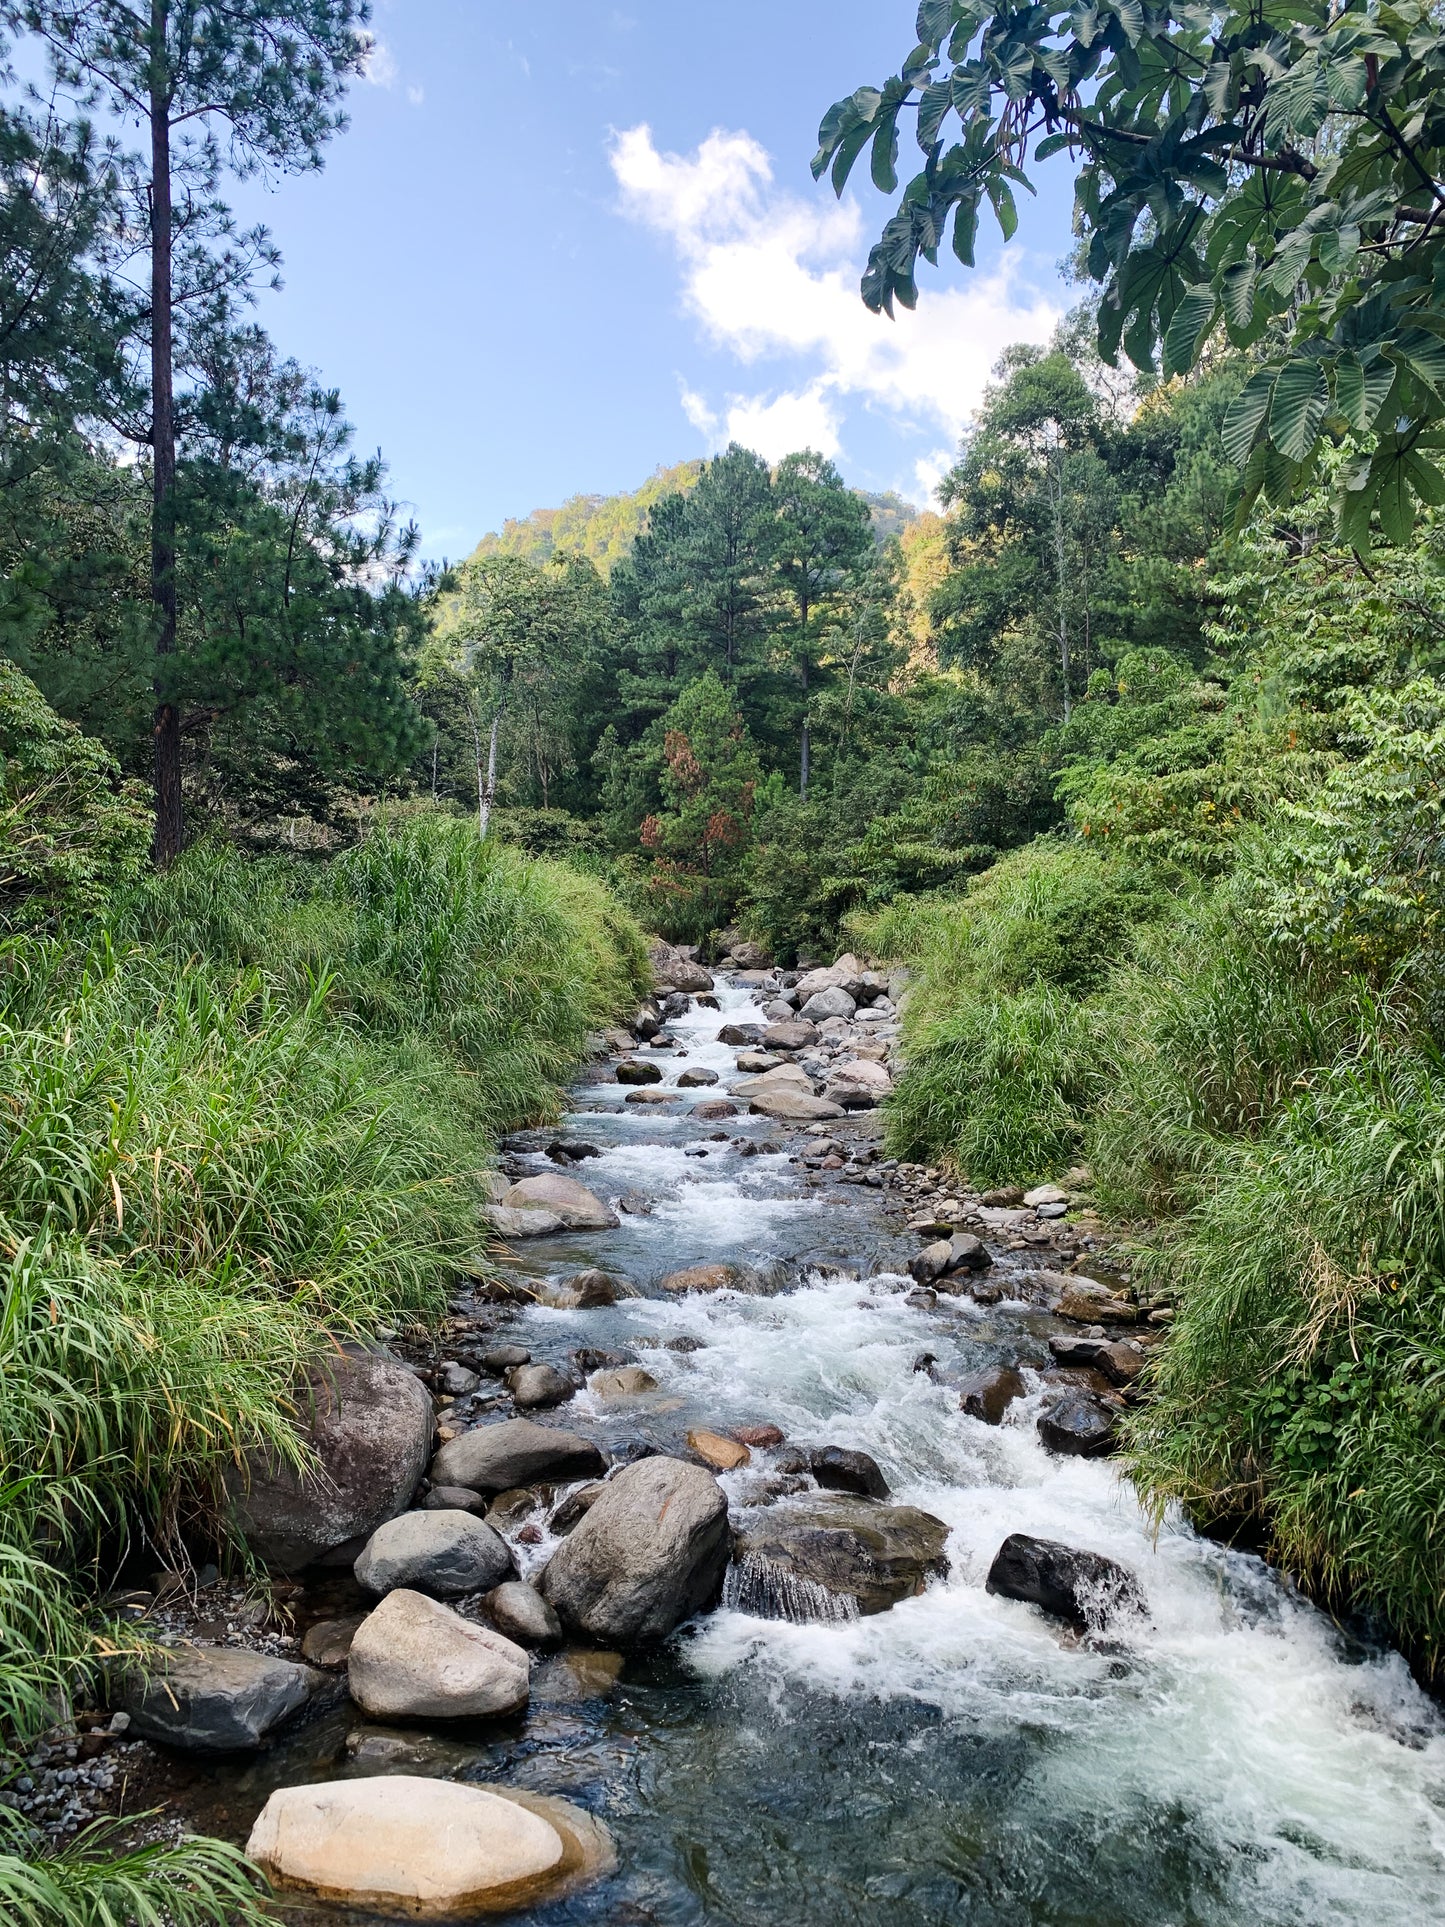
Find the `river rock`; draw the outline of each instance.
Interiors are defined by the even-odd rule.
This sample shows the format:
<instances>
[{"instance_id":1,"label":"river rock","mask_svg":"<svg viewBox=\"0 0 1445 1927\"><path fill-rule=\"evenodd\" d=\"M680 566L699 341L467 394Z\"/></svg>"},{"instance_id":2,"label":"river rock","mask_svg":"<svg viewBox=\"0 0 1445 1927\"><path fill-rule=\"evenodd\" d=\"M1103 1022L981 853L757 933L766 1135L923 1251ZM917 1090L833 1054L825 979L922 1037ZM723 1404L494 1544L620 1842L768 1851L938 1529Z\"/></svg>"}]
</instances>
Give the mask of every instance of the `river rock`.
<instances>
[{"instance_id":1,"label":"river rock","mask_svg":"<svg viewBox=\"0 0 1445 1927\"><path fill-rule=\"evenodd\" d=\"M641 1396L657 1389L657 1380L642 1367L635 1365L624 1365L618 1368L593 1372L587 1380L589 1390L600 1399L611 1400Z\"/></svg>"},{"instance_id":2,"label":"river rock","mask_svg":"<svg viewBox=\"0 0 1445 1927\"><path fill-rule=\"evenodd\" d=\"M558 1283L552 1290L549 1299L552 1308L562 1310L595 1309L613 1306L619 1298L632 1295L626 1280L611 1275L600 1269L590 1268L576 1273Z\"/></svg>"},{"instance_id":3,"label":"river rock","mask_svg":"<svg viewBox=\"0 0 1445 1927\"><path fill-rule=\"evenodd\" d=\"M1025 1207L1036 1209L1041 1206L1068 1205L1070 1195L1056 1184L1044 1184L1035 1187L1023 1194L1022 1202Z\"/></svg>"},{"instance_id":4,"label":"river rock","mask_svg":"<svg viewBox=\"0 0 1445 1927\"><path fill-rule=\"evenodd\" d=\"M1132 1383L1142 1372L1147 1361L1144 1350L1128 1340L1110 1341L1085 1337L1052 1337L1049 1342L1051 1351L1060 1365L1066 1367L1083 1367L1102 1371L1112 1384L1122 1386Z\"/></svg>"},{"instance_id":5,"label":"river rock","mask_svg":"<svg viewBox=\"0 0 1445 1927\"><path fill-rule=\"evenodd\" d=\"M755 1049L745 1049L738 1052L736 1060L737 1070L750 1075L763 1075L781 1068L786 1060L777 1053Z\"/></svg>"},{"instance_id":6,"label":"river rock","mask_svg":"<svg viewBox=\"0 0 1445 1927\"><path fill-rule=\"evenodd\" d=\"M718 1073L708 1068L699 1066L684 1070L677 1079L678 1088L684 1089L710 1087L718 1083Z\"/></svg>"},{"instance_id":7,"label":"river rock","mask_svg":"<svg viewBox=\"0 0 1445 1927\"><path fill-rule=\"evenodd\" d=\"M762 1043L764 1027L756 1023L742 1024L731 1023L722 1027L717 1034L717 1041L732 1048L754 1047Z\"/></svg>"},{"instance_id":8,"label":"river rock","mask_svg":"<svg viewBox=\"0 0 1445 1927\"><path fill-rule=\"evenodd\" d=\"M733 1094L746 1100L761 1095L765 1096L779 1089L791 1089L811 1094L814 1085L799 1063L789 1060L776 1064L760 1074L740 1079L733 1087Z\"/></svg>"},{"instance_id":9,"label":"river rock","mask_svg":"<svg viewBox=\"0 0 1445 1927\"><path fill-rule=\"evenodd\" d=\"M791 1018L770 1024L763 1033L762 1042L768 1051L793 1052L807 1048L817 1043L819 1038L818 1027L811 1022Z\"/></svg>"},{"instance_id":10,"label":"river rock","mask_svg":"<svg viewBox=\"0 0 1445 1927\"><path fill-rule=\"evenodd\" d=\"M677 950L662 943L648 947L656 986L661 990L681 991L693 994L713 991L714 981L710 973L692 959L684 956Z\"/></svg>"},{"instance_id":11,"label":"river rock","mask_svg":"<svg viewBox=\"0 0 1445 1927\"><path fill-rule=\"evenodd\" d=\"M1100 1400L1084 1393L1064 1397L1040 1417L1037 1428L1039 1437L1046 1448L1061 1455L1078 1456L1103 1456L1112 1450L1116 1425L1114 1415Z\"/></svg>"},{"instance_id":12,"label":"river rock","mask_svg":"<svg viewBox=\"0 0 1445 1927\"><path fill-rule=\"evenodd\" d=\"M717 1596L728 1561L730 1538L726 1498L716 1481L704 1468L675 1459L652 1457L627 1467L608 1482L595 1504L553 1556L543 1574L542 1589L567 1627L592 1639L614 1644L661 1639Z\"/></svg>"},{"instance_id":13,"label":"river rock","mask_svg":"<svg viewBox=\"0 0 1445 1927\"><path fill-rule=\"evenodd\" d=\"M501 1204L489 1206L485 1214L488 1221L502 1238L512 1240L551 1236L568 1228L560 1214L542 1209L514 1209Z\"/></svg>"},{"instance_id":14,"label":"river rock","mask_svg":"<svg viewBox=\"0 0 1445 1927\"><path fill-rule=\"evenodd\" d=\"M830 1120L844 1115L843 1107L829 1100L813 1096L800 1090L779 1087L751 1097L749 1107L752 1112L785 1122L813 1122Z\"/></svg>"},{"instance_id":15,"label":"river rock","mask_svg":"<svg viewBox=\"0 0 1445 1927\"><path fill-rule=\"evenodd\" d=\"M629 1058L620 1062L615 1068L615 1078L617 1082L626 1085L644 1085L661 1083L663 1074L661 1068L654 1062Z\"/></svg>"},{"instance_id":16,"label":"river rock","mask_svg":"<svg viewBox=\"0 0 1445 1927\"><path fill-rule=\"evenodd\" d=\"M227 1477L233 1516L252 1551L273 1570L289 1572L331 1556L347 1564L378 1525L408 1508L427 1465L434 1423L430 1396L414 1374L398 1361L378 1353L347 1350L309 1371L301 1415L301 1436L317 1457L316 1467L299 1472L263 1453L248 1454L245 1473Z\"/></svg>"},{"instance_id":17,"label":"river rock","mask_svg":"<svg viewBox=\"0 0 1445 1927\"><path fill-rule=\"evenodd\" d=\"M502 1202L507 1209L540 1209L557 1215L569 1229L595 1230L615 1227L619 1221L614 1212L576 1179L557 1173L548 1172L522 1180L511 1187Z\"/></svg>"},{"instance_id":18,"label":"river rock","mask_svg":"<svg viewBox=\"0 0 1445 1927\"><path fill-rule=\"evenodd\" d=\"M919 1283L932 1284L946 1290L960 1288L947 1282L964 1274L979 1272L991 1267L992 1259L985 1245L973 1234L958 1231L946 1240L940 1240L924 1247L909 1263L909 1272Z\"/></svg>"},{"instance_id":19,"label":"river rock","mask_svg":"<svg viewBox=\"0 0 1445 1927\"><path fill-rule=\"evenodd\" d=\"M372 1777L281 1788L272 1794L252 1830L246 1850L277 1891L372 1914L416 1920L447 1920L516 1910L557 1899L615 1867L615 1852L601 1823L558 1799L405 1774L382 1774Z\"/></svg>"},{"instance_id":20,"label":"river rock","mask_svg":"<svg viewBox=\"0 0 1445 1927\"><path fill-rule=\"evenodd\" d=\"M465 1509L412 1511L380 1526L354 1564L356 1580L368 1592L380 1596L400 1587L410 1587L440 1597L455 1597L496 1587L514 1570L510 1550L492 1527Z\"/></svg>"},{"instance_id":21,"label":"river rock","mask_svg":"<svg viewBox=\"0 0 1445 1927\"><path fill-rule=\"evenodd\" d=\"M365 1712L386 1719L477 1718L495 1717L520 1710L528 1702L528 1656L520 1646L415 1590L399 1589L389 1592L356 1632L348 1658L350 1693Z\"/></svg>"},{"instance_id":22,"label":"river rock","mask_svg":"<svg viewBox=\"0 0 1445 1927\"><path fill-rule=\"evenodd\" d=\"M639 1106L662 1106L674 1101L677 1093L671 1089L639 1089L630 1091L625 1100L625 1104Z\"/></svg>"},{"instance_id":23,"label":"river rock","mask_svg":"<svg viewBox=\"0 0 1445 1927\"><path fill-rule=\"evenodd\" d=\"M708 1100L693 1107L691 1115L695 1119L709 1121L719 1121L739 1115L737 1106L726 1100Z\"/></svg>"},{"instance_id":24,"label":"river rock","mask_svg":"<svg viewBox=\"0 0 1445 1927\"><path fill-rule=\"evenodd\" d=\"M810 1583L836 1599L853 1601L863 1615L878 1613L922 1591L929 1575L947 1573L945 1550L949 1529L941 1520L913 1507L881 1504L850 1495L789 1501L767 1509L755 1523L748 1523L738 1537L737 1555L744 1568L753 1563L758 1592L770 1570Z\"/></svg>"},{"instance_id":25,"label":"river rock","mask_svg":"<svg viewBox=\"0 0 1445 1927\"><path fill-rule=\"evenodd\" d=\"M819 1023L830 1018L852 1019L857 1009L856 1001L848 992L837 985L833 985L809 995L800 1007L799 1014L800 1019Z\"/></svg>"},{"instance_id":26,"label":"river rock","mask_svg":"<svg viewBox=\"0 0 1445 1927\"><path fill-rule=\"evenodd\" d=\"M756 1290L758 1275L747 1268L728 1264L718 1263L693 1266L664 1276L659 1282L659 1290L674 1294L692 1291L709 1292L731 1289L744 1291Z\"/></svg>"},{"instance_id":27,"label":"river rock","mask_svg":"<svg viewBox=\"0 0 1445 1927\"><path fill-rule=\"evenodd\" d=\"M1004 1541L993 1561L986 1582L987 1592L1037 1604L1049 1613L1067 1619L1079 1629L1101 1630L1118 1612L1142 1612L1144 1603L1135 1575L1109 1557L1025 1534L1013 1534Z\"/></svg>"},{"instance_id":28,"label":"river rock","mask_svg":"<svg viewBox=\"0 0 1445 1927\"><path fill-rule=\"evenodd\" d=\"M577 1487L563 1498L551 1515L550 1524L552 1531L560 1537L571 1531L595 1502L605 1488L602 1481L593 1481ZM646 1453L639 1456L650 1456Z\"/></svg>"},{"instance_id":29,"label":"river rock","mask_svg":"<svg viewBox=\"0 0 1445 1927\"><path fill-rule=\"evenodd\" d=\"M876 1461L865 1452L830 1445L811 1449L808 1454L808 1467L818 1484L828 1490L838 1491L881 1500L890 1497L890 1488Z\"/></svg>"},{"instance_id":30,"label":"river rock","mask_svg":"<svg viewBox=\"0 0 1445 1927\"><path fill-rule=\"evenodd\" d=\"M731 1430L730 1436L750 1448L769 1449L781 1446L786 1437L779 1426L768 1423L738 1425Z\"/></svg>"},{"instance_id":31,"label":"river rock","mask_svg":"<svg viewBox=\"0 0 1445 1927\"><path fill-rule=\"evenodd\" d=\"M437 1391L453 1398L465 1397L477 1389L481 1382L479 1374L455 1361L443 1361L437 1369L435 1384Z\"/></svg>"},{"instance_id":32,"label":"river rock","mask_svg":"<svg viewBox=\"0 0 1445 1927\"><path fill-rule=\"evenodd\" d=\"M892 1092L892 1079L883 1064L864 1059L860 1059L837 1066L825 1085L825 1097L849 1110L871 1109Z\"/></svg>"},{"instance_id":33,"label":"river rock","mask_svg":"<svg viewBox=\"0 0 1445 1927\"><path fill-rule=\"evenodd\" d=\"M206 1648L185 1644L158 1649L155 1659L127 1669L120 1678L113 1702L130 1717L130 1733L191 1753L218 1754L256 1750L264 1746L291 1717L303 1709L324 1683L324 1676L308 1666L241 1648Z\"/></svg>"},{"instance_id":34,"label":"river rock","mask_svg":"<svg viewBox=\"0 0 1445 1927\"><path fill-rule=\"evenodd\" d=\"M502 1377L513 1367L531 1362L531 1352L525 1348L514 1344L504 1344L490 1348L481 1354L481 1364L486 1371L497 1377Z\"/></svg>"},{"instance_id":35,"label":"river rock","mask_svg":"<svg viewBox=\"0 0 1445 1927\"><path fill-rule=\"evenodd\" d=\"M516 1405L523 1409L543 1409L553 1407L569 1400L574 1395L575 1387L570 1379L554 1366L543 1362L516 1367L508 1376L508 1386Z\"/></svg>"},{"instance_id":36,"label":"river rock","mask_svg":"<svg viewBox=\"0 0 1445 1927\"><path fill-rule=\"evenodd\" d=\"M562 1645L562 1625L552 1607L533 1586L517 1580L512 1580L500 1585L486 1596L482 1603L492 1622L504 1636L525 1648L543 1650Z\"/></svg>"},{"instance_id":37,"label":"river rock","mask_svg":"<svg viewBox=\"0 0 1445 1927\"><path fill-rule=\"evenodd\" d=\"M703 1427L687 1431L686 1440L688 1447L714 1471L731 1471L751 1462L751 1453L745 1444Z\"/></svg>"},{"instance_id":38,"label":"river rock","mask_svg":"<svg viewBox=\"0 0 1445 1927\"><path fill-rule=\"evenodd\" d=\"M453 1484L488 1494L541 1483L561 1483L601 1477L607 1464L596 1443L575 1434L520 1418L471 1429L442 1447L434 1459L430 1476L435 1485Z\"/></svg>"},{"instance_id":39,"label":"river rock","mask_svg":"<svg viewBox=\"0 0 1445 1927\"><path fill-rule=\"evenodd\" d=\"M346 1665L354 1634L366 1616L363 1612L316 1621L308 1628L301 1641L301 1656L308 1664L330 1671L338 1670Z\"/></svg>"},{"instance_id":40,"label":"river rock","mask_svg":"<svg viewBox=\"0 0 1445 1927\"><path fill-rule=\"evenodd\" d=\"M1026 1388L1021 1374L1012 1366L993 1366L976 1371L961 1381L959 1387L961 1408L968 1415L990 1425L1000 1425L1010 1403L1025 1395Z\"/></svg>"}]
</instances>

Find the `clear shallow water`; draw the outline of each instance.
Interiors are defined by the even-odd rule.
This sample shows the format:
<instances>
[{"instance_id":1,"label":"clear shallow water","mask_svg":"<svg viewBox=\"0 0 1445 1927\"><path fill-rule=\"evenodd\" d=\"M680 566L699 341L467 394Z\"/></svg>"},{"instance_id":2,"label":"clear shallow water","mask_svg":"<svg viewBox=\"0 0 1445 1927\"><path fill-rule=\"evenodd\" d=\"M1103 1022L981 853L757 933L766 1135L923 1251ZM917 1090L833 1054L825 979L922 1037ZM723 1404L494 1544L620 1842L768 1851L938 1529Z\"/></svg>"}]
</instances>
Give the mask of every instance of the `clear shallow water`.
<instances>
[{"instance_id":1,"label":"clear shallow water","mask_svg":"<svg viewBox=\"0 0 1445 1927\"><path fill-rule=\"evenodd\" d=\"M740 1927L892 1927L965 1922L984 1927L1391 1927L1445 1920L1445 1722L1396 1655L1350 1640L1254 1558L1203 1541L1175 1520L1153 1535L1129 1488L1106 1463L1051 1458L1036 1442L1037 1390L994 1429L963 1416L952 1393L912 1367L924 1349L956 1370L1001 1357L1042 1363L1046 1323L1021 1307L910 1309L897 1266L905 1252L866 1189L804 1190L786 1158L685 1157L710 1131L777 1138L764 1119L708 1124L621 1107L618 1089L582 1090L571 1127L605 1148L580 1174L606 1194L645 1190L657 1207L612 1232L528 1250L529 1267L557 1275L597 1261L647 1284L668 1270L707 1259L788 1263L805 1282L780 1296L641 1297L597 1313L521 1312L514 1328L537 1356L559 1358L577 1344L636 1349L660 1383L648 1398L605 1407L584 1392L560 1415L604 1440L639 1431L676 1446L689 1425L773 1420L795 1441L859 1446L876 1456L898 1498L948 1522L951 1575L885 1614L838 1625L792 1625L719 1610L600 1690L562 1661L538 1669L530 1713L511 1727L441 1735L368 1729L342 1711L249 1769L200 1775L189 1804L241 1836L272 1785L342 1772L436 1771L560 1792L598 1811L618 1837L618 1878L536 1918L593 1923L738 1923ZM1137 1573L1149 1613L1102 1645L1081 1644L1034 1610L983 1591L993 1552L1016 1529L1109 1553ZM700 1040L750 1004L736 989L683 1025L692 1055L730 1077L733 1052ZM737 1507L767 1472L768 1454L723 1481ZM687 1335L703 1349L678 1355L655 1342Z\"/></svg>"}]
</instances>

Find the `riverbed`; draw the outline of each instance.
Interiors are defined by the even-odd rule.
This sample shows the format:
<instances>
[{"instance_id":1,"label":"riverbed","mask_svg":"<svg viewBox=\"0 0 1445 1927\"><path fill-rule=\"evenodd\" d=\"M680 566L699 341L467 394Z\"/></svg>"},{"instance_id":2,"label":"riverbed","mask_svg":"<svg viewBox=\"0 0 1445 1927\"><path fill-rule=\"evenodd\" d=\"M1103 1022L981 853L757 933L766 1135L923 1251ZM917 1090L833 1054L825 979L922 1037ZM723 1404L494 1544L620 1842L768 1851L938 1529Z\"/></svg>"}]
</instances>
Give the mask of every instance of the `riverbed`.
<instances>
[{"instance_id":1,"label":"riverbed","mask_svg":"<svg viewBox=\"0 0 1445 1927\"><path fill-rule=\"evenodd\" d=\"M606 1199L631 1198L617 1229L518 1246L515 1273L545 1280L595 1265L633 1280L640 1294L603 1309L565 1313L525 1304L503 1314L496 1334L559 1364L582 1345L635 1356L659 1383L643 1398L603 1402L585 1389L553 1416L627 1455L638 1437L675 1452L689 1428L776 1424L793 1444L849 1446L874 1456L898 1501L947 1523L949 1573L885 1613L827 1623L758 1618L723 1605L647 1656L569 1652L537 1661L528 1713L500 1727L452 1731L383 1728L340 1706L250 1765L186 1768L172 1796L192 1821L241 1840L272 1787L305 1779L394 1771L434 1773L564 1795L604 1819L618 1846L616 1876L528 1919L561 1923L735 1923L744 1927L1308 1927L1445 1920L1445 1721L1397 1654L1336 1626L1258 1559L1200 1538L1176 1518L1154 1531L1111 1461L1050 1456L1034 1429L1047 1390L1035 1373L999 1427L965 1416L950 1380L984 1363L1045 1364L1049 1319L1007 1286L1027 1255L999 1259L1000 1304L908 1302L911 1241L869 1185L811 1181L796 1159L800 1135L758 1116L699 1122L691 1107L726 1094L737 1052L715 1040L722 1023L758 1017L754 991L719 982L717 1011L695 1005L670 1027L684 1053L663 1059L667 1106L632 1105L606 1071L577 1087L565 1130L599 1151L574 1173ZM1082 1639L1035 1608L984 1590L992 1555L1016 1531L1108 1554L1136 1575L1147 1609L1104 1637ZM753 1267L775 1281L767 1292L658 1296L657 1279L688 1265L723 1261ZM768 1452L721 1480L739 1517L765 1489ZM554 1543L542 1507L515 1546L524 1572L544 1565ZM716 1070L716 1087L677 1091L686 1068ZM550 1169L539 1147L521 1168Z\"/></svg>"}]
</instances>

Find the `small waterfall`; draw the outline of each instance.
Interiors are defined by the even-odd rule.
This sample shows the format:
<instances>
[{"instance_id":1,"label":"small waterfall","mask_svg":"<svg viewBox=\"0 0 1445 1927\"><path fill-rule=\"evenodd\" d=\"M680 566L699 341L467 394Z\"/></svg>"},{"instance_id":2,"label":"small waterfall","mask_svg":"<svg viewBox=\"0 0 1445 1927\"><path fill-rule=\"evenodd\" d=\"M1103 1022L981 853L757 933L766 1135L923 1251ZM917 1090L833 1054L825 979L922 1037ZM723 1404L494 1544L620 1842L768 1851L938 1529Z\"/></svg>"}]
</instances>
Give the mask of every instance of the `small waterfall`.
<instances>
[{"instance_id":1,"label":"small waterfall","mask_svg":"<svg viewBox=\"0 0 1445 1927\"><path fill-rule=\"evenodd\" d=\"M722 1601L726 1607L757 1617L796 1623L845 1623L859 1619L858 1603L852 1595L838 1594L772 1560L756 1554L747 1554L728 1568Z\"/></svg>"}]
</instances>

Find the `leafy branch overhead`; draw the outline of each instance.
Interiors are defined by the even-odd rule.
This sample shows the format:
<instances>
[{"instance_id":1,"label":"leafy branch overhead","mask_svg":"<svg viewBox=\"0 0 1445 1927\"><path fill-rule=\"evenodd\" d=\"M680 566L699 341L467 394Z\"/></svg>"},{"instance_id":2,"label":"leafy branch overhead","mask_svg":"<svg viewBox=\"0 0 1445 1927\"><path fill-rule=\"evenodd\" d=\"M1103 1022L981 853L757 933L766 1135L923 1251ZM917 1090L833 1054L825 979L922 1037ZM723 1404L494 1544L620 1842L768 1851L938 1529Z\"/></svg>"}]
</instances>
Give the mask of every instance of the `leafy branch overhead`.
<instances>
[{"instance_id":1,"label":"leafy branch overhead","mask_svg":"<svg viewBox=\"0 0 1445 1927\"><path fill-rule=\"evenodd\" d=\"M1006 240L1019 225L1014 189L1034 190L1025 168L1066 150L1077 162L1076 217L1090 274L1101 286L1099 349L1112 366L1121 347L1138 369L1184 374L1218 335L1262 358L1226 423L1226 449L1244 471L1244 504L1285 501L1308 481L1328 446L1350 448L1339 507L1343 536L1363 546L1377 517L1387 539L1404 541L1421 504L1445 504L1445 254L1445 37L1429 0L1207 7L1172 0L988 7L963 0L924 0L917 13L917 43L898 75L837 102L823 118L814 175L829 171L839 193L866 147L878 190L898 194L899 120L909 110L923 159L871 253L861 292L874 311L914 306L918 256L934 265L945 240L972 267L981 207L987 200Z\"/></svg>"}]
</instances>

